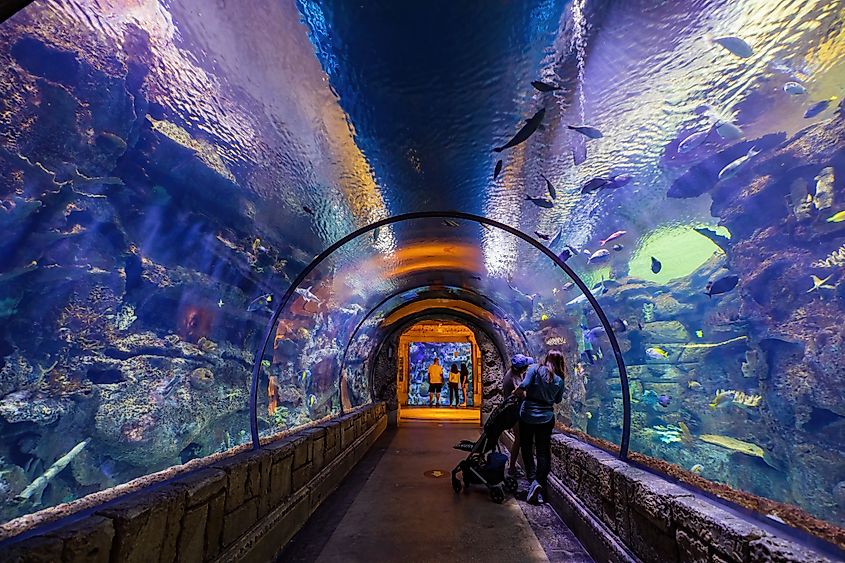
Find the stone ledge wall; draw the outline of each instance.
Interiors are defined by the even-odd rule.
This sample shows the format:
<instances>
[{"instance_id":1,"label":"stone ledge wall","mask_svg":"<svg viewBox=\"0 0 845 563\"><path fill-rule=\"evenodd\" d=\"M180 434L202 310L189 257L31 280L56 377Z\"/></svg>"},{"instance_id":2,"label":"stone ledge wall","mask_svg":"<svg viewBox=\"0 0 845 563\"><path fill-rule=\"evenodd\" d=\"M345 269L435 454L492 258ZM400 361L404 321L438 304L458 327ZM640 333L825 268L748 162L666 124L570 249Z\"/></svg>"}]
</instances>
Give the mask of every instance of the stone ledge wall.
<instances>
[{"instance_id":1,"label":"stone ledge wall","mask_svg":"<svg viewBox=\"0 0 845 563\"><path fill-rule=\"evenodd\" d=\"M569 506L556 507L565 521L578 533L578 529L591 529L592 533L599 533L595 525L584 521L592 517L605 527L605 545L621 544L635 556L646 562L724 563L777 562L826 562L841 561L838 557L824 555L778 534L776 529L761 524L706 498L620 460L608 453L566 435L554 435L552 441L552 481L558 482L565 490L551 491L553 505L561 502ZM611 561L631 560L622 553L600 548L605 553L597 554ZM579 509L566 499L569 494L590 513L576 515ZM601 544L594 538L584 543Z\"/></svg>"},{"instance_id":2,"label":"stone ledge wall","mask_svg":"<svg viewBox=\"0 0 845 563\"><path fill-rule=\"evenodd\" d=\"M386 428L385 403L377 403L265 445L260 450L243 452L209 466L108 503L94 511L42 534L28 536L0 547L0 560L9 563L35 563L48 562L77 563L142 562L271 561L322 502L340 483Z\"/></svg>"}]
</instances>

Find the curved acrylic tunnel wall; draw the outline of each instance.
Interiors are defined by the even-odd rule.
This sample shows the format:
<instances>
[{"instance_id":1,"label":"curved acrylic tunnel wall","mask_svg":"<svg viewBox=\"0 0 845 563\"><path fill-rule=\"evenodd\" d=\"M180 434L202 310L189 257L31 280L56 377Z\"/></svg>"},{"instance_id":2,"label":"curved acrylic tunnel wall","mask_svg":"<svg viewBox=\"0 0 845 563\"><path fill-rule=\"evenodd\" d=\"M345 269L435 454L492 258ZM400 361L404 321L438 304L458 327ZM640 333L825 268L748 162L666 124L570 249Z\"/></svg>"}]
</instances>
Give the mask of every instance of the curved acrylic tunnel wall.
<instances>
[{"instance_id":1,"label":"curved acrylic tunnel wall","mask_svg":"<svg viewBox=\"0 0 845 563\"><path fill-rule=\"evenodd\" d=\"M264 435L341 411L345 365L349 406L370 400L365 371L350 370L385 333L380 323L355 328L371 307L386 318L395 305L378 303L393 293L426 286L471 290L493 301L534 357L551 347L564 346L574 369L560 418L597 439L623 441L623 394L631 393L631 450L667 462L650 466L738 499L743 491L793 505L837 525L845 524L845 482L843 374L843 195L845 122L841 102L845 61L841 1L701 0L692 11L682 3L582 1L529 3L445 3L434 18L447 25L433 50L427 33L403 33L420 21L386 1L355 3L255 0L248 10L233 2L57 2L36 2L0 26L0 290L0 513L2 521L244 442L250 430L249 396ZM385 227L353 242L309 274L273 329L253 395L249 372L280 297L315 255L343 236L390 214L442 208L463 210L499 220L541 238L585 279L613 324L631 377L624 388L595 312L551 261L507 232L429 218ZM491 154L542 108L545 126L517 147ZM806 514L747 496L743 503L800 527ZM714 43L702 37L743 35L751 53ZM566 126L586 123L603 133L590 139ZM563 87L550 93L531 88L538 77ZM65 462L67 466L47 481L37 479Z\"/></svg>"}]
</instances>

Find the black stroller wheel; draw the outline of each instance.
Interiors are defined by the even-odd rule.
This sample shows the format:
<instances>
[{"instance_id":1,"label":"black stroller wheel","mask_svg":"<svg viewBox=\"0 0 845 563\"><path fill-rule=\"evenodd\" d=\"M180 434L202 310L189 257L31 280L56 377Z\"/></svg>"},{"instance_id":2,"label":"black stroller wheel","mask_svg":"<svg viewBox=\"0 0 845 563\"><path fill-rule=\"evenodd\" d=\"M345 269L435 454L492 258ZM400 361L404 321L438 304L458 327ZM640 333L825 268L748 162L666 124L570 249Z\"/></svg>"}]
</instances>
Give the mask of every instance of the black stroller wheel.
<instances>
[{"instance_id":1,"label":"black stroller wheel","mask_svg":"<svg viewBox=\"0 0 845 563\"><path fill-rule=\"evenodd\" d=\"M459 493L461 491L462 487L461 481L453 477L452 482L452 487L455 493Z\"/></svg>"},{"instance_id":2,"label":"black stroller wheel","mask_svg":"<svg viewBox=\"0 0 845 563\"><path fill-rule=\"evenodd\" d=\"M518 483L516 479L512 477L505 477L503 487L505 491L511 494L515 493L518 489Z\"/></svg>"},{"instance_id":3,"label":"black stroller wheel","mask_svg":"<svg viewBox=\"0 0 845 563\"><path fill-rule=\"evenodd\" d=\"M498 486L491 488L490 493L491 499L495 502L501 504L504 500L505 496L504 492L501 487Z\"/></svg>"}]
</instances>

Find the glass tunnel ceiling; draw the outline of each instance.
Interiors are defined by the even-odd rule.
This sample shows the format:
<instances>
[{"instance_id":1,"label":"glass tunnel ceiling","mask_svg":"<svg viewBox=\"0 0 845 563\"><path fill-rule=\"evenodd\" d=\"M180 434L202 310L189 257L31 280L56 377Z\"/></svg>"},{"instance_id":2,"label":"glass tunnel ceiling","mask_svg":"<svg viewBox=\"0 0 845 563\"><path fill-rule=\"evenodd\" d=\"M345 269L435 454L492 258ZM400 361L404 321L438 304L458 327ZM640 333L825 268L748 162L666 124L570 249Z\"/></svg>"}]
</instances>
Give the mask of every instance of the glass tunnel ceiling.
<instances>
[{"instance_id":1,"label":"glass tunnel ceiling","mask_svg":"<svg viewBox=\"0 0 845 563\"><path fill-rule=\"evenodd\" d=\"M558 253L575 252L567 262L591 287L610 318L627 323L618 334L629 373L632 414L631 449L669 462L709 480L798 507L835 524L845 524L845 402L842 398L843 224L832 219L845 208L842 99L845 86L843 1L564 2L323 2L260 0L243 6L199 1L80 2L36 1L0 26L0 165L6 242L0 247L0 407L4 482L14 498L63 455L75 451L71 469L20 502L3 504L2 521L247 441L250 367L277 301L314 257L342 237L379 219L417 211L461 211L494 219L534 236ZM595 437L619 443L622 389L608 344L578 292L545 256L512 235L470 223L429 219L398 223L361 236L321 263L301 284L298 292L272 328L281 346L264 355L258 396L264 434L330 415L339 410L341 357L363 315L393 294L402 300L420 287L450 288L498 316L508 344L539 355L549 347L565 347L574 375L558 419ZM367 363L394 303L390 301L356 332L345 361L351 403L369 401ZM525 143L494 153L543 107L543 124ZM730 279L737 286L707 298L706 283ZM604 136L591 140L567 126L590 125ZM737 46L707 39L739 35L752 50ZM614 178L599 191L582 190L591 178ZM562 87L550 93L531 88L533 79ZM767 511L794 524L786 509L773 505ZM526 196L548 198L547 208L525 200Z\"/></svg>"}]
</instances>

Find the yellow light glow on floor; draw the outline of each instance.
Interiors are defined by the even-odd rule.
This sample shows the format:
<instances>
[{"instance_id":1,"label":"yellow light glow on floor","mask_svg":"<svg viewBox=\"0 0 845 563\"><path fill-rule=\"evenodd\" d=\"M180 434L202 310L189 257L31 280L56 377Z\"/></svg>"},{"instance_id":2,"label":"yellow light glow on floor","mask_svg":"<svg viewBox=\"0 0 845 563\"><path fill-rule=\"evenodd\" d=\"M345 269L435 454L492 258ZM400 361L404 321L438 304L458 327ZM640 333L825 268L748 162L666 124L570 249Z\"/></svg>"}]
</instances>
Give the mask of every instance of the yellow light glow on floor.
<instances>
[{"instance_id":1,"label":"yellow light glow on floor","mask_svg":"<svg viewBox=\"0 0 845 563\"><path fill-rule=\"evenodd\" d=\"M400 407L400 420L407 420L445 422L480 423L480 408L467 408L429 407L425 406L419 407L403 407Z\"/></svg>"}]
</instances>

